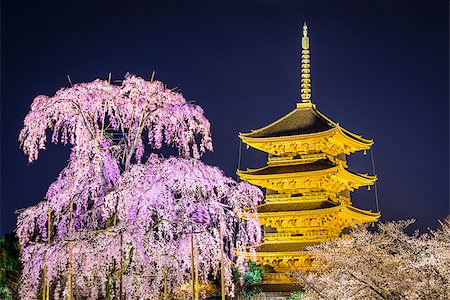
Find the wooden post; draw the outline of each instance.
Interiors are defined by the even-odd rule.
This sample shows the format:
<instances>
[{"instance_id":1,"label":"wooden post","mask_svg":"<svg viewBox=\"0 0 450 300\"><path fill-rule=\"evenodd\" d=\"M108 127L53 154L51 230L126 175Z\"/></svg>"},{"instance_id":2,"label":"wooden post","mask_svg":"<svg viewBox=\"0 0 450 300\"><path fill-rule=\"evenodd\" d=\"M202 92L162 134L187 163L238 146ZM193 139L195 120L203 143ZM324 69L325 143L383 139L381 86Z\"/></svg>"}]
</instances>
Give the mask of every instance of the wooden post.
<instances>
[{"instance_id":1,"label":"wooden post","mask_svg":"<svg viewBox=\"0 0 450 300\"><path fill-rule=\"evenodd\" d=\"M149 81L153 82L154 80L155 75L155 71L153 71L151 76L151 80Z\"/></svg>"},{"instance_id":2,"label":"wooden post","mask_svg":"<svg viewBox=\"0 0 450 300\"><path fill-rule=\"evenodd\" d=\"M47 253L45 253L44 258L43 278L42 296L42 300L45 300L49 298L49 287L47 281L46 283L47 264L46 266ZM47 246L50 242L50 238L51 220L50 221L51 215L51 211L52 210L48 209L48 215L47 213L48 218L47 223Z\"/></svg>"},{"instance_id":3,"label":"wooden post","mask_svg":"<svg viewBox=\"0 0 450 300\"><path fill-rule=\"evenodd\" d=\"M51 284L47 283L46 294L46 300L50 300L50 285Z\"/></svg>"},{"instance_id":4,"label":"wooden post","mask_svg":"<svg viewBox=\"0 0 450 300\"><path fill-rule=\"evenodd\" d=\"M68 300L72 300L73 298L73 292L72 287L73 289L72 274L72 268L73 250L73 246L72 241L69 241L69 264L68 285L69 283L68 290ZM72 219L73 215L72 216L73 210L73 198L71 195L70 200L70 204L69 211L70 209L69 222L69 232L72 233L72 229L73 221ZM69 234L69 235L71 239L71 234Z\"/></svg>"},{"instance_id":5,"label":"wooden post","mask_svg":"<svg viewBox=\"0 0 450 300\"><path fill-rule=\"evenodd\" d=\"M48 214L47 231L47 242L48 246L50 244L51 232L51 211L52 210L48 209ZM46 300L49 300L50 298L50 285L51 284L47 283L46 294Z\"/></svg>"},{"instance_id":6,"label":"wooden post","mask_svg":"<svg viewBox=\"0 0 450 300\"><path fill-rule=\"evenodd\" d=\"M47 285L46 280L46 273L47 269L46 262L46 258L47 254L45 252L44 257L44 262L43 275L43 279L42 296L42 300L45 300L46 294L47 293L46 289Z\"/></svg>"},{"instance_id":7,"label":"wooden post","mask_svg":"<svg viewBox=\"0 0 450 300\"><path fill-rule=\"evenodd\" d=\"M198 264L199 262L198 257L198 253L197 249L194 244L194 253L195 271L195 300L199 300L199 282L198 277L199 279L198 272L198 268L199 268Z\"/></svg>"},{"instance_id":8,"label":"wooden post","mask_svg":"<svg viewBox=\"0 0 450 300\"><path fill-rule=\"evenodd\" d=\"M72 242L69 242L69 269L68 292L68 300L72 300L73 299L73 295L72 284L73 286L72 277L72 259L73 255L72 246Z\"/></svg>"},{"instance_id":9,"label":"wooden post","mask_svg":"<svg viewBox=\"0 0 450 300\"><path fill-rule=\"evenodd\" d=\"M71 195L70 199L69 210L69 230L70 234L72 232L73 218L73 198Z\"/></svg>"},{"instance_id":10,"label":"wooden post","mask_svg":"<svg viewBox=\"0 0 450 300\"><path fill-rule=\"evenodd\" d=\"M167 277L165 273L164 276L164 286L163 299L166 300L167 300Z\"/></svg>"},{"instance_id":11,"label":"wooden post","mask_svg":"<svg viewBox=\"0 0 450 300\"><path fill-rule=\"evenodd\" d=\"M120 233L120 262L119 287L119 300L122 300L123 298L123 235L124 234Z\"/></svg>"},{"instance_id":12,"label":"wooden post","mask_svg":"<svg viewBox=\"0 0 450 300\"><path fill-rule=\"evenodd\" d=\"M195 277L194 264L195 266L194 259L194 252L193 237L193 233L191 233L190 236L191 255L191 268L192 286L192 299L195 300L195 292L196 294L195 287Z\"/></svg>"},{"instance_id":13,"label":"wooden post","mask_svg":"<svg viewBox=\"0 0 450 300\"><path fill-rule=\"evenodd\" d=\"M167 300L167 269L169 268L165 267L164 266L163 274L164 278L163 293L163 300ZM164 261L167 261L167 254L165 250L164 253L163 257Z\"/></svg>"},{"instance_id":14,"label":"wooden post","mask_svg":"<svg viewBox=\"0 0 450 300\"><path fill-rule=\"evenodd\" d=\"M223 246L224 248L223 241L223 235L222 222L219 224L220 228L220 245L221 263L221 295L222 300L225 300L225 288L224 271L224 259ZM221 218L222 220L222 217Z\"/></svg>"}]
</instances>

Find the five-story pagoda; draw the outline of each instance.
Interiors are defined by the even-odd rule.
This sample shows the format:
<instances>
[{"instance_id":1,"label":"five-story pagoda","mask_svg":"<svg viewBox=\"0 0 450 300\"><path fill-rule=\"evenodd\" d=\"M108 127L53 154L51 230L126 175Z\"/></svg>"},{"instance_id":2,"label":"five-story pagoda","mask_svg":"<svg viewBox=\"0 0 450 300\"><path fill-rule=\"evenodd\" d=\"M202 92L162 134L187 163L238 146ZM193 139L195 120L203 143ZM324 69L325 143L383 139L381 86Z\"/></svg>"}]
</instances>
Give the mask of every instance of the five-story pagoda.
<instances>
[{"instance_id":1,"label":"five-story pagoda","mask_svg":"<svg viewBox=\"0 0 450 300\"><path fill-rule=\"evenodd\" d=\"M311 100L310 57L306 23L303 28L301 64L301 101L293 111L265 127L246 133L240 133L239 138L249 146L268 153L268 165L258 169L237 170L237 173L241 179L266 189L265 203L259 206L258 211L261 223L264 227L264 240L256 254L258 263L272 266L276 272L266 275L262 282L269 285L274 284L289 283L290 272L303 268L308 268L311 259L304 250L306 246L339 237L344 229L360 224L377 221L381 214L356 208L351 205L350 193L360 187L373 185L377 179L375 175L360 174L349 171L347 167L346 156L357 151L365 151L372 146L373 141L365 139L343 128L319 112Z\"/></svg>"}]
</instances>

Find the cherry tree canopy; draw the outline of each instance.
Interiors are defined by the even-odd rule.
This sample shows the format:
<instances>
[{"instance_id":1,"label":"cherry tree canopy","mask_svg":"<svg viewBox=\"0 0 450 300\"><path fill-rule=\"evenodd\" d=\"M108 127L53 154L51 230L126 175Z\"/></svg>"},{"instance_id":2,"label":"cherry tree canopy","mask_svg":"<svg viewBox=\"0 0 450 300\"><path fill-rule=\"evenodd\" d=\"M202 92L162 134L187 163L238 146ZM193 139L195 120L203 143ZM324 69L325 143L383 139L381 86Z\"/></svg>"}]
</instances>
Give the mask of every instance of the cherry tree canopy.
<instances>
[{"instance_id":1,"label":"cherry tree canopy","mask_svg":"<svg viewBox=\"0 0 450 300\"><path fill-rule=\"evenodd\" d=\"M25 210L18 218L17 232L22 248L22 260L24 267L21 290L21 299L37 299L44 277L55 299L70 292L69 286L73 276L73 289L76 297L95 299L107 297L117 298L119 292L128 299L158 299L165 283L170 292L191 280L192 264L190 238L193 242L200 282L220 273L220 248L226 253L224 261L226 286L229 296L234 293L230 270L235 250L244 253L262 239L255 207L262 198L260 190L246 183L237 183L224 175L220 169L206 165L197 159L207 150L212 150L209 123L200 107L187 103L181 94L166 89L162 83L128 75L120 86L112 85L106 81L98 80L59 90L54 97L38 96L26 118L19 139L30 161L37 159L39 150L45 148L47 128L52 130L52 142L72 145L69 163L48 190L46 200ZM161 148L164 143L179 148L180 157L164 159L152 154L142 163L145 150L144 133L150 148ZM238 257L237 267L245 270L245 262Z\"/></svg>"},{"instance_id":2,"label":"cherry tree canopy","mask_svg":"<svg viewBox=\"0 0 450 300\"><path fill-rule=\"evenodd\" d=\"M450 219L446 219L438 230L422 235L417 234L408 235L403 230L414 221L402 221L379 224L379 232L372 233L364 227L357 228L347 237L314 246L309 249L315 258L315 266L318 272L302 272L296 275L300 285L306 289L306 295L301 299L432 299L450 299Z\"/></svg>"}]
</instances>

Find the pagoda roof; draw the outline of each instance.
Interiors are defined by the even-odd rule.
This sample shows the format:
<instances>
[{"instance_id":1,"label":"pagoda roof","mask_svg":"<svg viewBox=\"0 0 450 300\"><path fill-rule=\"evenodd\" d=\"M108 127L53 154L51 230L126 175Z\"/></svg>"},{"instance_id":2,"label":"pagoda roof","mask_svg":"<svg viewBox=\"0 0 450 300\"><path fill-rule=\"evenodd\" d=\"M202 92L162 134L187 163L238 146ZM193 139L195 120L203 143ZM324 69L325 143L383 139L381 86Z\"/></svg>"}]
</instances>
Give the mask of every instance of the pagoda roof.
<instances>
[{"instance_id":1,"label":"pagoda roof","mask_svg":"<svg viewBox=\"0 0 450 300\"><path fill-rule=\"evenodd\" d=\"M309 103L298 103L296 109L270 124L259 129L253 130L249 133L241 133L240 136L254 138L271 138L311 134L324 132L336 128L341 128L346 135L362 143L372 144L374 141L362 138L362 137L342 128L339 124L334 122L317 110L315 104Z\"/></svg>"},{"instance_id":2,"label":"pagoda roof","mask_svg":"<svg viewBox=\"0 0 450 300\"><path fill-rule=\"evenodd\" d=\"M268 125L256 130L253 130L249 133L241 133L242 136L256 138L280 137L285 136L291 136L315 133L326 131L335 128L335 124L316 110L314 105L304 105L299 107L298 107L286 115Z\"/></svg>"},{"instance_id":3,"label":"pagoda roof","mask_svg":"<svg viewBox=\"0 0 450 300\"><path fill-rule=\"evenodd\" d=\"M336 155L340 151L347 154L357 151L370 149L374 141L366 139L345 129L325 116L317 110L315 104L311 103L298 103L296 109L272 123L266 126L248 133L240 133L239 136L243 142L254 148L276 155L285 155L291 153L306 151L308 148L301 150L302 147L289 148L290 144L286 147L285 142L300 141L304 144L306 140L323 139L331 144L327 147L321 148L317 150ZM284 147L280 148L281 144ZM328 149L330 147L335 149ZM330 145L337 144L334 146Z\"/></svg>"},{"instance_id":4,"label":"pagoda roof","mask_svg":"<svg viewBox=\"0 0 450 300\"><path fill-rule=\"evenodd\" d=\"M307 210L286 211L268 212L259 212L258 215L262 225L268 225L276 228L277 226L270 225L271 221L275 221L283 219L293 219L312 216L316 218L320 216L331 215L337 216L343 220L345 219L354 220L349 223L359 224L369 222L376 222L380 216L380 212L374 212L367 210L359 209L353 206L342 203L325 207L321 207L313 209ZM346 227L352 227L350 226L344 226L342 229Z\"/></svg>"}]
</instances>

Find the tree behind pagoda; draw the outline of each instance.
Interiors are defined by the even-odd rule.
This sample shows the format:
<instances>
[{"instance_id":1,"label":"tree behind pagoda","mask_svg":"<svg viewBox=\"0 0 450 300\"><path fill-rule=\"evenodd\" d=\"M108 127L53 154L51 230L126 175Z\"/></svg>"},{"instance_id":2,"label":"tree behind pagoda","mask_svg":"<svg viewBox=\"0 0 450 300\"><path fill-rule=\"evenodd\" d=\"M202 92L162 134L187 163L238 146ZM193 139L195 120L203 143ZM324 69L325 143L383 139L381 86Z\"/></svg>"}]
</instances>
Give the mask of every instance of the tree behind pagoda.
<instances>
[{"instance_id":1,"label":"tree behind pagoda","mask_svg":"<svg viewBox=\"0 0 450 300\"><path fill-rule=\"evenodd\" d=\"M405 233L404 229L411 224L412 220L383 223L379 224L378 232L371 232L364 227L360 227L354 230L346 237L310 247L310 251L316 259L313 265L317 268L318 272L301 272L297 274L299 284L305 288L307 294L300 299L446 299L450 299L450 218L441 223L441 228L422 235L416 233L412 235Z\"/></svg>"},{"instance_id":2,"label":"tree behind pagoda","mask_svg":"<svg viewBox=\"0 0 450 300\"><path fill-rule=\"evenodd\" d=\"M23 149L31 162L37 159L39 150L45 149L47 129L52 131L52 142L72 145L69 162L48 190L46 200L25 210L18 218L17 233L22 249L21 259L24 267L20 292L22 299L35 299L42 296L56 299L60 297L89 298L156 299L163 293L172 291L193 280L192 274L198 273L198 281L203 282L210 276L220 274L220 248L225 250L224 265L227 294L234 294L230 268L234 249L243 252L260 241L261 235L259 224L255 216L257 203L262 197L259 190L245 183L237 183L227 177L217 168L206 165L198 160L205 151L212 150L209 121L205 118L200 107L186 102L182 95L168 89L159 81L148 81L128 74L120 86L101 80L79 84L59 90L53 97L39 96L34 100L19 137ZM142 163L147 144L150 149L160 149L164 144L177 148L180 156L164 159L152 154ZM242 271L245 267L244 262L238 259L237 264Z\"/></svg>"}]
</instances>

